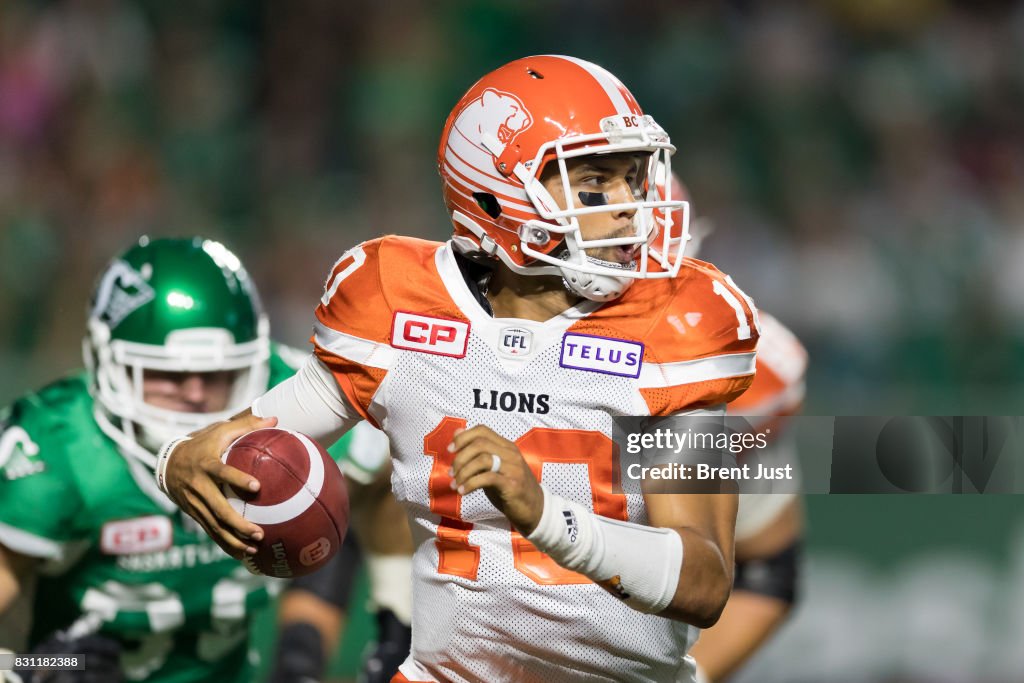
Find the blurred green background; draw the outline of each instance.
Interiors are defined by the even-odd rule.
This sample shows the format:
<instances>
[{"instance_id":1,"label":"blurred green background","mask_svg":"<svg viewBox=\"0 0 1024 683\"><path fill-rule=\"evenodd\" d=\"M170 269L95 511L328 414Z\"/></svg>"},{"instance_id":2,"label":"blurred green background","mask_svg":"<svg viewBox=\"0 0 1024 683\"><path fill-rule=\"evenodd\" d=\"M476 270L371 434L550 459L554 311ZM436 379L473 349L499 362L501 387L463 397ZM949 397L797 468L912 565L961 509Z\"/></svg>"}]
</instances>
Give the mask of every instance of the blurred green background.
<instances>
[{"instance_id":1,"label":"blurred green background","mask_svg":"<svg viewBox=\"0 0 1024 683\"><path fill-rule=\"evenodd\" d=\"M1020 647L1024 628L1024 510L1019 496L812 495L806 498L809 528L800 602L791 619L735 679L734 683L811 683L821 681L859 683L1014 683L1024 680L1024 652Z\"/></svg>"},{"instance_id":2,"label":"blurred green background","mask_svg":"<svg viewBox=\"0 0 1024 683\"><path fill-rule=\"evenodd\" d=\"M140 234L200 234L221 239L240 255L261 288L278 340L304 345L324 276L338 255L358 241L391 232L443 239L451 231L439 194L434 157L442 124L452 105L478 76L510 59L533 53L565 53L596 61L621 77L678 145L675 167L689 186L697 211L716 227L703 252L801 337L811 352L806 409L809 414L1022 414L1024 399L1024 123L1024 5L1002 1L898 0L576 2L561 0L403 2L130 0L17 0L0 3L0 403L79 365L87 292L106 261ZM1024 636L1024 620L1002 612L1024 602L1021 506L1013 498L812 497L808 600L800 616L765 655L753 680L1024 681L1024 661L1009 648ZM918 648L896 625L938 634Z\"/></svg>"},{"instance_id":3,"label":"blurred green background","mask_svg":"<svg viewBox=\"0 0 1024 683\"><path fill-rule=\"evenodd\" d=\"M760 304L796 330L812 351L808 410L820 414L886 412L914 414L1021 413L1024 370L1024 228L1024 59L1024 10L1019 3L924 0L821 0L813 2L648 2L641 6L606 1L436 2L233 1L21 0L0 4L0 400L4 401L77 362L86 293L106 259L141 232L218 236L239 253L260 284L279 338L304 344L323 275L344 248L388 231L443 239L450 229L439 194L434 155L443 120L458 97L478 76L512 58L534 53L567 53L597 61L620 76L678 144L676 166L690 187L697 211L717 226L703 253L728 271Z\"/></svg>"}]
</instances>

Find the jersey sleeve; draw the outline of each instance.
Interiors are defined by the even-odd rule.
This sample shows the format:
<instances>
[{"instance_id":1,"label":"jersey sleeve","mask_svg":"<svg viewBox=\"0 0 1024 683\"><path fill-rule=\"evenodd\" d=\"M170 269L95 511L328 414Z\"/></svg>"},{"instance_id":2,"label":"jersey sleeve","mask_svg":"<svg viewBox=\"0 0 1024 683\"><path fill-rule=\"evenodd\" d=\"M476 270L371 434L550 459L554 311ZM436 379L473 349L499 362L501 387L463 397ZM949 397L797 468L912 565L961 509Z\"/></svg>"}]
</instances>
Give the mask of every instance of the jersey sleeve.
<instances>
[{"instance_id":1,"label":"jersey sleeve","mask_svg":"<svg viewBox=\"0 0 1024 683\"><path fill-rule=\"evenodd\" d=\"M666 415L727 403L737 398L752 384L755 370L755 352L760 333L757 311L753 301L730 278L709 264L693 260L664 304L656 311L653 323L645 337L644 363L640 378L640 391L652 415Z\"/></svg>"},{"instance_id":2,"label":"jersey sleeve","mask_svg":"<svg viewBox=\"0 0 1024 683\"><path fill-rule=\"evenodd\" d=\"M312 340L315 354L331 372L351 405L366 419L373 420L369 412L369 407L394 358L394 352L389 343L393 312L385 296L381 281L381 249L386 237L360 244L346 252L336 263L325 283L325 290L317 309Z\"/></svg>"},{"instance_id":3,"label":"jersey sleeve","mask_svg":"<svg viewBox=\"0 0 1024 683\"><path fill-rule=\"evenodd\" d=\"M760 319L762 331L757 350L756 373L751 387L728 406L729 414L756 416L767 418L790 416L800 411L805 393L805 379L808 363L808 352L792 332L772 316L762 313Z\"/></svg>"},{"instance_id":4,"label":"jersey sleeve","mask_svg":"<svg viewBox=\"0 0 1024 683\"><path fill-rule=\"evenodd\" d=\"M34 408L19 402L0 426L0 543L18 553L35 557L58 560L63 558L66 544L74 540L75 521L81 516L83 506L67 464L67 455L60 439L61 425L47 424Z\"/></svg>"}]
</instances>

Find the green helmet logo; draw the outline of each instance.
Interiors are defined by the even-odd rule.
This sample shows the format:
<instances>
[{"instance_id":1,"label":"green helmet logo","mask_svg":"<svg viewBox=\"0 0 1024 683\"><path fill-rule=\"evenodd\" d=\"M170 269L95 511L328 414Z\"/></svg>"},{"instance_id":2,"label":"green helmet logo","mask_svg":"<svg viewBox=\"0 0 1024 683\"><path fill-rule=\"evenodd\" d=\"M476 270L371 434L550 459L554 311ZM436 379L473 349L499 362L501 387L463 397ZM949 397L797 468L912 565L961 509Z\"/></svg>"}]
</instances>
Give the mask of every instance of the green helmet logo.
<instances>
[{"instance_id":1,"label":"green helmet logo","mask_svg":"<svg viewBox=\"0 0 1024 683\"><path fill-rule=\"evenodd\" d=\"M86 362L93 371L96 417L101 427L124 448L151 465L156 461L152 454L162 441L194 430L247 408L268 387L269 327L254 286L238 258L219 242L200 238L180 239L143 239L113 261L99 278L91 304L85 348ZM143 400L143 382L147 371L178 373L232 372L233 383L226 407L215 412L185 412L154 406Z\"/></svg>"},{"instance_id":2,"label":"green helmet logo","mask_svg":"<svg viewBox=\"0 0 1024 683\"><path fill-rule=\"evenodd\" d=\"M103 276L98 286L93 307L95 316L112 328L116 328L124 318L154 298L154 290L145 280L141 274L125 261L115 261Z\"/></svg>"}]
</instances>

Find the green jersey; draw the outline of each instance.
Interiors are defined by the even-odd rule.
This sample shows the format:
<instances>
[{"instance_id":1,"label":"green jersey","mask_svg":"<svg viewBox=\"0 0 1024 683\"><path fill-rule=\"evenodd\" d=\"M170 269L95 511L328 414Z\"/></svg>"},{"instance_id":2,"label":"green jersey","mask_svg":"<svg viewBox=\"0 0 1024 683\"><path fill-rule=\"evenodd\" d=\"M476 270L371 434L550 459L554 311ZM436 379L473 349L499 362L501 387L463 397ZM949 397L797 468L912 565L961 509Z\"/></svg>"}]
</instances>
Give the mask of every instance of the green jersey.
<instances>
[{"instance_id":1,"label":"green jersey","mask_svg":"<svg viewBox=\"0 0 1024 683\"><path fill-rule=\"evenodd\" d=\"M188 681L249 681L251 669L247 648L250 615L282 587L279 580L252 575L217 546L156 487L152 471L122 452L97 425L85 372L56 382L15 402L3 417L0 439L0 543L17 552L43 559L33 610L31 644L70 626L116 638L123 646L122 665L128 679L173 683ZM271 359L271 387L294 373L276 348ZM329 450L337 460L347 450L347 436Z\"/></svg>"}]
</instances>

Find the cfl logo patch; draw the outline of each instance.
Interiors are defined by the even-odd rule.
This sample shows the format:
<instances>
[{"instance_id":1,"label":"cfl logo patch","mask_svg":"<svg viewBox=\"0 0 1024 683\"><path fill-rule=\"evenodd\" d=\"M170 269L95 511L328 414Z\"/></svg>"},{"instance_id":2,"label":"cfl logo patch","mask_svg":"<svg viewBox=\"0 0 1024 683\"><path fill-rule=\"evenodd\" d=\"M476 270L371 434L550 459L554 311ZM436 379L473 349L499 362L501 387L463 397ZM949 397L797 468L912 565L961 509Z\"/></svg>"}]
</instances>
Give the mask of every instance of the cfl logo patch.
<instances>
[{"instance_id":1,"label":"cfl logo patch","mask_svg":"<svg viewBox=\"0 0 1024 683\"><path fill-rule=\"evenodd\" d=\"M566 526L567 535L571 543L575 543L578 536L578 527L577 520L574 514L571 510L563 510L563 515Z\"/></svg>"}]
</instances>

